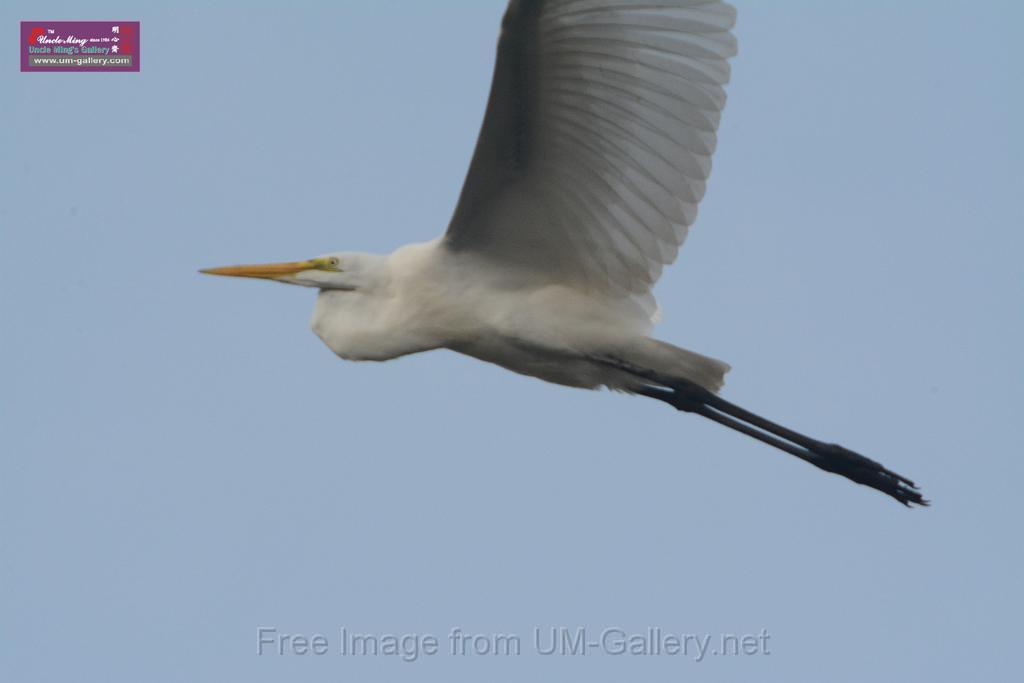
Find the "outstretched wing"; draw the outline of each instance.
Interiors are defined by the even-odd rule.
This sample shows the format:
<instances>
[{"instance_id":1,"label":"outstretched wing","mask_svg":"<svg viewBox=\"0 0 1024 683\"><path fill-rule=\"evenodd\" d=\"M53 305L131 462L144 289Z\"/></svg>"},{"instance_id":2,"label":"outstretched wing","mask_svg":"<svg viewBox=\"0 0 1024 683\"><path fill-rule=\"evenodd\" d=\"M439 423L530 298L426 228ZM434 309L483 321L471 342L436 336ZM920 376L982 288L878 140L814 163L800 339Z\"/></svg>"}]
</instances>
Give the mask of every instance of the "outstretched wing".
<instances>
[{"instance_id":1,"label":"outstretched wing","mask_svg":"<svg viewBox=\"0 0 1024 683\"><path fill-rule=\"evenodd\" d=\"M736 53L734 8L717 0L511 0L504 19L491 94L478 144L445 243L453 251L468 252L551 279L633 296L649 292L665 265L673 261L696 215L709 173L730 70L727 59Z\"/></svg>"}]
</instances>

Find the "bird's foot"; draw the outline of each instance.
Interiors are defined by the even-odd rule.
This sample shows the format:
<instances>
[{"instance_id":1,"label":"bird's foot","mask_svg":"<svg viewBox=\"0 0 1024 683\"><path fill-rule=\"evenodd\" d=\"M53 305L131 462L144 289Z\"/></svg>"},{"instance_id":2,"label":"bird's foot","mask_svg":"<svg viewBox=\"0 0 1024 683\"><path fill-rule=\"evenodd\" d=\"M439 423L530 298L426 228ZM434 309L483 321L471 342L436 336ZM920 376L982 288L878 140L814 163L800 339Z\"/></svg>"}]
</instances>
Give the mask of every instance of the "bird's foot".
<instances>
[{"instance_id":1,"label":"bird's foot","mask_svg":"<svg viewBox=\"0 0 1024 683\"><path fill-rule=\"evenodd\" d=\"M889 470L879 463L837 444L830 444L818 442L806 448L813 457L807 460L825 471L834 473L887 494L908 507L913 505L928 506L930 502L923 498L915 482Z\"/></svg>"}]
</instances>

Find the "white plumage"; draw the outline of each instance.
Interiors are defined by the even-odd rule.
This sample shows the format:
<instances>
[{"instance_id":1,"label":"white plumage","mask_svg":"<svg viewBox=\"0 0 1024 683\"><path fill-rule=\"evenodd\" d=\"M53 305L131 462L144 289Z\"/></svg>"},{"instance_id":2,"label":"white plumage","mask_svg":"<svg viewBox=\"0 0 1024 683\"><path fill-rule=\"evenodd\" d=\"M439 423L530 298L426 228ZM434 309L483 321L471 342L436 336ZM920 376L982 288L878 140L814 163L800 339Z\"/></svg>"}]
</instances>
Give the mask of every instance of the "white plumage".
<instances>
[{"instance_id":1,"label":"white plumage","mask_svg":"<svg viewBox=\"0 0 1024 683\"><path fill-rule=\"evenodd\" d=\"M480 136L455 213L445 235L429 243L406 246L387 256L339 253L295 263L209 269L212 274L264 278L321 289L311 327L336 354L350 360L383 360L443 347L552 382L583 388L606 387L656 398L739 430L824 468L878 489L905 503L924 503L911 482L846 449L812 440L743 410L715 396L729 367L724 363L649 337L657 310L650 292L664 266L673 262L704 196L730 72L727 60L736 53L733 7L716 0L511 0L504 19L492 89Z\"/></svg>"},{"instance_id":2,"label":"white plumage","mask_svg":"<svg viewBox=\"0 0 1024 683\"><path fill-rule=\"evenodd\" d=\"M735 54L734 9L721 2L567 0L547 3L514 2L505 19L491 98L478 147L446 241L455 251L472 250L498 261L592 291L645 295L660 275L662 266L673 262L704 194L730 71L726 60Z\"/></svg>"}]
</instances>

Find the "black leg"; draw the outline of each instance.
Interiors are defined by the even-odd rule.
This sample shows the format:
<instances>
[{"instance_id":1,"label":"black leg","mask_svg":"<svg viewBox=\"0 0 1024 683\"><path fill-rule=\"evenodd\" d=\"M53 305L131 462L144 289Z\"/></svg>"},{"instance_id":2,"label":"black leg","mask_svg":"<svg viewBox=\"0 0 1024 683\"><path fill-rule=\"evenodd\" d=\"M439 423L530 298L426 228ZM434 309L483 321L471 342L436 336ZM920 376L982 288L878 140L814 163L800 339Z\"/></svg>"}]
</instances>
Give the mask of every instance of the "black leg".
<instances>
[{"instance_id":1,"label":"black leg","mask_svg":"<svg viewBox=\"0 0 1024 683\"><path fill-rule=\"evenodd\" d=\"M925 506L929 504L921 495L914 482L893 472L876 462L844 447L816 440L772 422L731 403L698 385L689 382L637 373L636 369L630 371L658 385L644 388L637 393L665 402L681 411L697 414L798 457L826 471L834 473L887 494L908 507L914 504Z\"/></svg>"}]
</instances>

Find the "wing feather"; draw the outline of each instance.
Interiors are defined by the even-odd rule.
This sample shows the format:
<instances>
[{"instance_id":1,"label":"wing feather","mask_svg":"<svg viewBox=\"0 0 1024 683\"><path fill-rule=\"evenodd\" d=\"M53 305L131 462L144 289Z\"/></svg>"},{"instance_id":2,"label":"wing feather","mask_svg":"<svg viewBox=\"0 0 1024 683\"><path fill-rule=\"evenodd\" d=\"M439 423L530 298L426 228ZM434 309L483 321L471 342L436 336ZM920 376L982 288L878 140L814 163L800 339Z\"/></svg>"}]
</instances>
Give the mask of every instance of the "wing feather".
<instances>
[{"instance_id":1,"label":"wing feather","mask_svg":"<svg viewBox=\"0 0 1024 683\"><path fill-rule=\"evenodd\" d=\"M718 0L511 0L504 19L492 89L480 137L463 190L444 243L454 251L471 252L500 264L553 280L630 296L646 295L666 265L674 261L704 193L730 73L728 59L736 53L734 8Z\"/></svg>"}]
</instances>

